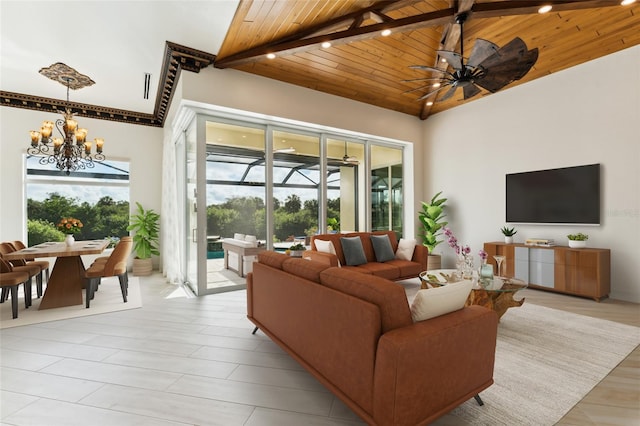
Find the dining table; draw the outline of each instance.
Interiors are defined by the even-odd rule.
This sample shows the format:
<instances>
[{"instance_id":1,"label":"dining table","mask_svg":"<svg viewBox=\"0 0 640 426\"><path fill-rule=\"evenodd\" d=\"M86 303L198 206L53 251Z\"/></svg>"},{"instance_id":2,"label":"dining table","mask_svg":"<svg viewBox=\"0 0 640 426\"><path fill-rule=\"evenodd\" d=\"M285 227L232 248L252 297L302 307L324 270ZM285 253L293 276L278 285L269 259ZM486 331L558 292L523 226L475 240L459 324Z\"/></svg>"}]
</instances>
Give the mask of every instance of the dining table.
<instances>
[{"instance_id":1,"label":"dining table","mask_svg":"<svg viewBox=\"0 0 640 426\"><path fill-rule=\"evenodd\" d=\"M76 241L69 245L64 242L46 242L2 255L4 259L10 260L54 257L56 259L47 284L46 289L39 306L39 310L83 304L82 290L84 286L85 268L81 256L102 253L109 244L111 240L96 240Z\"/></svg>"}]
</instances>

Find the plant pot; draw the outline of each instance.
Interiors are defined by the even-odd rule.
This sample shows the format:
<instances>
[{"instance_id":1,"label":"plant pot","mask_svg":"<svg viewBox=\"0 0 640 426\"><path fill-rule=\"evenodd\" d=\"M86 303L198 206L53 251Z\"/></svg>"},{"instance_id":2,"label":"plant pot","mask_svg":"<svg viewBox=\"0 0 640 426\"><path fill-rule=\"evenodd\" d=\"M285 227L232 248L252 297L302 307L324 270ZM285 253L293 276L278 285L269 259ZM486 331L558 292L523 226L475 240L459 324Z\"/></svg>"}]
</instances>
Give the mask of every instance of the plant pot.
<instances>
[{"instance_id":1,"label":"plant pot","mask_svg":"<svg viewBox=\"0 0 640 426\"><path fill-rule=\"evenodd\" d=\"M303 255L303 250L290 250L290 251L289 255L292 257L297 257L301 258Z\"/></svg>"},{"instance_id":2,"label":"plant pot","mask_svg":"<svg viewBox=\"0 0 640 426\"><path fill-rule=\"evenodd\" d=\"M74 244L75 240L73 235L69 234L65 236L65 244L69 247L70 247Z\"/></svg>"},{"instance_id":3,"label":"plant pot","mask_svg":"<svg viewBox=\"0 0 640 426\"><path fill-rule=\"evenodd\" d=\"M568 240L568 244L570 248L585 248L586 246L586 241L582 240Z\"/></svg>"},{"instance_id":4,"label":"plant pot","mask_svg":"<svg viewBox=\"0 0 640 426\"><path fill-rule=\"evenodd\" d=\"M512 244L513 242L513 237L511 236L505 236L504 238L505 244Z\"/></svg>"},{"instance_id":5,"label":"plant pot","mask_svg":"<svg viewBox=\"0 0 640 426\"><path fill-rule=\"evenodd\" d=\"M144 259L134 258L133 263L133 267L132 272L134 276L146 276L151 275L153 269L152 258Z\"/></svg>"},{"instance_id":6,"label":"plant pot","mask_svg":"<svg viewBox=\"0 0 640 426\"><path fill-rule=\"evenodd\" d=\"M427 266L427 270L434 270L441 269L441 255L434 254L430 254L428 255Z\"/></svg>"}]
</instances>

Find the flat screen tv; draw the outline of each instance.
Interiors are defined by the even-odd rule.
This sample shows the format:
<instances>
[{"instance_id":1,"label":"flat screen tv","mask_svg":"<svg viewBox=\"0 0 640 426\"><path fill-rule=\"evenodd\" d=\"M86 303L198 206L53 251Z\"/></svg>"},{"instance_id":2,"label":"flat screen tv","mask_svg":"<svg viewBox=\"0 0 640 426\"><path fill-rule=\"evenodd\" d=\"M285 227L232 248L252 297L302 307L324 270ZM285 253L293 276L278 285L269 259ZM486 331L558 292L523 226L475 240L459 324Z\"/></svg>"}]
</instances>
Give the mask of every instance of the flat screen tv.
<instances>
[{"instance_id":1,"label":"flat screen tv","mask_svg":"<svg viewBox=\"0 0 640 426\"><path fill-rule=\"evenodd\" d=\"M506 221L512 223L567 224L587 224L596 225L600 224L600 163L580 166L516 173L506 175Z\"/></svg>"}]
</instances>

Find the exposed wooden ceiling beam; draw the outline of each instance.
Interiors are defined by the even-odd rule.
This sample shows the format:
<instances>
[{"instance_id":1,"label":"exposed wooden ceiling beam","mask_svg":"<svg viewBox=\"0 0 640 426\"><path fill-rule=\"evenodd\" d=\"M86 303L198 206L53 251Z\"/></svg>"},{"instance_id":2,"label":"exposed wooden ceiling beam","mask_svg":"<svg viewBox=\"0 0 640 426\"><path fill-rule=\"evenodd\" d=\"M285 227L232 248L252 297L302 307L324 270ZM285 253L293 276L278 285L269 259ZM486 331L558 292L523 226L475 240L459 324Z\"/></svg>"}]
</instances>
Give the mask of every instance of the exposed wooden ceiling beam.
<instances>
[{"instance_id":1,"label":"exposed wooden ceiling beam","mask_svg":"<svg viewBox=\"0 0 640 426\"><path fill-rule=\"evenodd\" d=\"M434 26L452 24L455 19L455 15L471 4L470 14L469 18L477 19L530 14L535 14L542 5L553 5L553 12L619 6L619 0L543 0L521 1L503 1L484 3L475 3L469 0L458 1L458 8L454 7L397 19L390 19L384 12L404 6L413 2L407 0L379 2L360 10L305 29L276 40L223 57L219 56L213 64L218 68L228 68L262 60L270 53L282 55L288 55L313 49L318 49L322 43L328 41L335 45L378 37L382 30L389 29L395 32L401 32ZM388 18L373 24L363 26L365 16L372 14Z\"/></svg>"}]
</instances>

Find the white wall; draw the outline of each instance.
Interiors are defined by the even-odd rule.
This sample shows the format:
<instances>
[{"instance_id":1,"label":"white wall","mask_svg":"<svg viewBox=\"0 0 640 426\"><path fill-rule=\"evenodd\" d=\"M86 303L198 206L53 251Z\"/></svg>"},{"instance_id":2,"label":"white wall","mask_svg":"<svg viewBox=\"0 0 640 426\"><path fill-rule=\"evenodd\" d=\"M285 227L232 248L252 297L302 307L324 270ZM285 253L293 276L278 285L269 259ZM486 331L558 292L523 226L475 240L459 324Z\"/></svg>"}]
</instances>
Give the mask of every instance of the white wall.
<instances>
[{"instance_id":1,"label":"white wall","mask_svg":"<svg viewBox=\"0 0 640 426\"><path fill-rule=\"evenodd\" d=\"M640 46L628 49L432 116L424 122L426 148L423 160L429 173L424 200L441 189L448 200L448 218L450 226L460 241L470 244L475 255L484 241L502 240L499 228L505 225L505 174L515 172L597 163L601 163L602 181L602 201L601 226L565 226L517 225L516 242L523 242L527 238L551 238L566 246L566 234L580 231L589 235L588 246L611 249L611 298L640 302L640 281L638 277L640 254L637 244L640 234L640 58ZM444 243L438 247L448 267L453 265L453 251Z\"/></svg>"},{"instance_id":2,"label":"white wall","mask_svg":"<svg viewBox=\"0 0 640 426\"><path fill-rule=\"evenodd\" d=\"M130 160L130 194L131 210L135 211L135 201L139 201L145 208L160 211L161 203L161 161L163 136L162 129L158 128L77 117L78 122L89 131L89 140L97 136L105 138L104 153L107 158ZM0 110L0 201L0 240L26 240L26 203L23 195L25 190L23 156L30 143L28 131L38 127L44 119L57 120L58 114L40 112L3 106Z\"/></svg>"}]
</instances>

